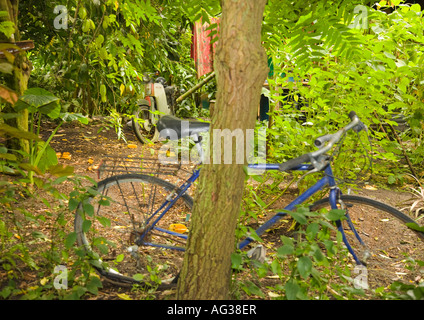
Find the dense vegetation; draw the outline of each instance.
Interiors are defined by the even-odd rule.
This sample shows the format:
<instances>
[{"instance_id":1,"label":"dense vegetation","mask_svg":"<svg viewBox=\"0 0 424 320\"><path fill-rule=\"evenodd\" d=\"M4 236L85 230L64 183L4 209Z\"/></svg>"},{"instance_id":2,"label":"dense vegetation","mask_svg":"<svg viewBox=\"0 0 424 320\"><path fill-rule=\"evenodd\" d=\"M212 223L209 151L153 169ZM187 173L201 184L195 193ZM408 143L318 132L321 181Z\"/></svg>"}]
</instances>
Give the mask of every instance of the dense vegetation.
<instances>
[{"instance_id":1,"label":"dense vegetation","mask_svg":"<svg viewBox=\"0 0 424 320\"><path fill-rule=\"evenodd\" d=\"M119 0L86 0L46 1L20 1L19 26L21 38L34 40L35 48L27 53L33 68L26 93L15 106L15 111L29 109L30 132L15 131L4 125L0 126L0 137L7 135L25 139L31 142L29 152L9 150L5 141L0 140L0 158L2 171L13 176L1 176L0 185L0 271L8 279L0 279L0 298L83 298L87 293L97 295L101 283L84 259L81 250L73 246L75 239L66 227L66 217L87 190L82 185L86 178L73 175L72 168L58 166L56 154L48 142L40 141L38 136L43 119L55 119L58 129L64 121L78 120L87 125L90 116L104 115L118 128L126 122L121 120L133 112L136 102L143 94L143 74L157 72L182 91L188 89L199 81L190 55L192 24L201 18L206 21L220 13L219 1ZM400 186L409 181L421 183L424 172L423 122L424 118L424 28L422 8L417 4L404 4L399 1L383 1L370 7L361 1L310 1L307 7L303 1L273 0L268 3L263 24L263 42L273 66L265 93L270 99L269 119L258 123L258 127L267 126L267 160L284 161L311 150L313 138L346 124L349 110L355 110L371 129L374 162L371 175L365 177L383 185ZM302 298L320 297L324 298L358 297L345 284L326 290L325 280L335 275L348 277L348 271L338 264L322 263L324 270L311 284L302 280L302 267L298 265L301 252L289 264L301 273L283 274L276 264L256 267L255 278L271 270L285 282L298 283ZM69 291L54 290L52 269L59 264L73 264ZM198 105L198 101L193 94L180 104L177 115L194 117L209 115ZM349 172L341 172L348 179L363 177L364 157L352 152L350 159L340 159L353 164ZM264 297L263 292L251 281L239 283L238 292ZM39 285L23 289L19 285L27 269L35 272ZM47 208L44 212L33 212L22 203L28 198L41 200ZM46 239L46 248L36 260L30 253L35 239ZM3 84L11 73L10 61L1 60L0 69ZM54 220L54 230L48 236L37 229L46 220ZM66 181L75 185L71 195L60 193L58 186ZM0 32L8 36L13 30L9 22L0 19ZM245 203L258 202L257 191L246 192ZM5 112L8 101L1 100L0 117L6 119L14 115ZM234 270L243 269L241 255L235 254L233 258ZM212 97L216 88L213 83L201 89ZM22 229L28 225L34 226L32 234L23 234ZM305 243L299 246L305 251L318 243ZM347 138L346 149L357 147ZM418 290L415 297L422 297L422 291ZM289 289L285 298L293 298ZM280 250L279 259L286 255ZM284 239L290 246L293 240ZM20 156L28 160L21 163Z\"/></svg>"}]
</instances>

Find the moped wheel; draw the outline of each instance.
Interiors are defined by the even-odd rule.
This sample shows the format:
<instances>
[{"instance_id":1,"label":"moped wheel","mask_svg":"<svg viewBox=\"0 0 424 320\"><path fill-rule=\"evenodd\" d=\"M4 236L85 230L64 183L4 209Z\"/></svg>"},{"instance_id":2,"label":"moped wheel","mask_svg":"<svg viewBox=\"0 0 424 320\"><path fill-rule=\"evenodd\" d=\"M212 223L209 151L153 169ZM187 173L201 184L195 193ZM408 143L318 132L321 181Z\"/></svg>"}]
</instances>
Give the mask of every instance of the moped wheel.
<instances>
[{"instance_id":1,"label":"moped wheel","mask_svg":"<svg viewBox=\"0 0 424 320\"><path fill-rule=\"evenodd\" d=\"M132 126L135 134L138 140L143 144L154 143L159 139L159 133L157 129L155 124L152 120L156 119L157 115L153 114L154 107L150 107L147 101L143 100L139 105L136 111L133 113L134 117L132 121Z\"/></svg>"}]
</instances>

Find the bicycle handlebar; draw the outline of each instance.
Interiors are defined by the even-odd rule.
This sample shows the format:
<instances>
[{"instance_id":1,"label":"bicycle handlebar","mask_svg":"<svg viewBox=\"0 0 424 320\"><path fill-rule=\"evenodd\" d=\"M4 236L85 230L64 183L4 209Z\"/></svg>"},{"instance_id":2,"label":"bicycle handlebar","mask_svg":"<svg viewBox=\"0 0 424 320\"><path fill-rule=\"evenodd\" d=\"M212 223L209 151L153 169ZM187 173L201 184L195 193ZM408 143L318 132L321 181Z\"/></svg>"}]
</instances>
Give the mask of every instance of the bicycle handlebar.
<instances>
[{"instance_id":1,"label":"bicycle handlebar","mask_svg":"<svg viewBox=\"0 0 424 320\"><path fill-rule=\"evenodd\" d=\"M315 140L314 145L319 148L318 150L310 153L305 154L297 158L290 160L279 165L279 171L286 171L297 168L301 165L306 162L311 162L311 160L315 159L324 154L328 152L341 138L346 132L352 129L356 132L363 130L367 131L367 127L362 123L354 111L350 111L349 116L351 122L343 128L333 134L327 134L323 136L319 137ZM327 145L324 146L325 142L328 142Z\"/></svg>"}]
</instances>

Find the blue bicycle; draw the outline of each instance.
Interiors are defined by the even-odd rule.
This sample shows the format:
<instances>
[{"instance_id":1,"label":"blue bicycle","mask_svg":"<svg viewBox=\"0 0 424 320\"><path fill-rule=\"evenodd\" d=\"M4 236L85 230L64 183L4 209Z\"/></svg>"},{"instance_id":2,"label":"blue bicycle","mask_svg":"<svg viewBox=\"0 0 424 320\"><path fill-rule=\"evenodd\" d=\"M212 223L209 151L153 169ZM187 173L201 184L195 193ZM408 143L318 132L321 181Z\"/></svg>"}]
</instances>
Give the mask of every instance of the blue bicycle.
<instances>
[{"instance_id":1,"label":"blue bicycle","mask_svg":"<svg viewBox=\"0 0 424 320\"><path fill-rule=\"evenodd\" d=\"M189 193L190 188L199 176L200 168L195 166L189 177L177 185L151 174L125 173L109 177L99 182L96 190L85 201L81 202L75 217L75 228L79 245L84 247L92 263L105 278L121 285L161 283L160 288L166 288L178 275L183 259L193 201ZM366 265L370 285L376 287L396 279L412 280L418 274L408 269L408 262L412 259L424 261L421 239L424 240L424 233L416 230L418 225L412 218L396 209L377 200L355 195L344 195L339 188L331 166L330 150L351 130L358 132L367 129L353 111L349 115L351 122L334 134L327 134L316 139L315 144L317 150L280 164L254 164L247 166L251 169L282 171L301 171L321 173L322 177L314 185L304 192L282 210L274 215L255 231L259 237L272 228L278 226L280 219L288 217L286 212L296 210L297 206L305 203L317 192L327 189L329 196L310 205L310 211L317 211L323 208L345 210L345 218L337 221L336 226L341 233L345 244L356 264ZM202 158L202 151L200 133L209 131L209 123L191 121L182 125L183 120L170 116L163 116L158 123L157 127L163 138L180 139L186 137L192 138ZM252 249L254 239L248 236L238 244L239 249Z\"/></svg>"}]
</instances>

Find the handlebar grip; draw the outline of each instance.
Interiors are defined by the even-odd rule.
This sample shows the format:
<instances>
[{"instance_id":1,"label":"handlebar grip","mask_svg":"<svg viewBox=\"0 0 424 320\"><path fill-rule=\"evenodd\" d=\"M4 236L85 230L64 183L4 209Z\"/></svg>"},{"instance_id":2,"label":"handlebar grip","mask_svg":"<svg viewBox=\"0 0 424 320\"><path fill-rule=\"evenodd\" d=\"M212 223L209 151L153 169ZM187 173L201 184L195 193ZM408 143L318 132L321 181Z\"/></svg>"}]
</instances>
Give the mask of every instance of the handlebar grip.
<instances>
[{"instance_id":1,"label":"handlebar grip","mask_svg":"<svg viewBox=\"0 0 424 320\"><path fill-rule=\"evenodd\" d=\"M306 162L311 162L309 153L305 154L302 155L302 156L289 160L286 162L279 164L279 170L282 171L288 171L294 169L295 169L301 165Z\"/></svg>"},{"instance_id":2,"label":"handlebar grip","mask_svg":"<svg viewBox=\"0 0 424 320\"><path fill-rule=\"evenodd\" d=\"M357 115L355 111L351 111L349 114L349 118L353 121L356 116L357 118Z\"/></svg>"},{"instance_id":3,"label":"handlebar grip","mask_svg":"<svg viewBox=\"0 0 424 320\"><path fill-rule=\"evenodd\" d=\"M315 139L314 143L315 147L316 147L320 148L325 142L330 140L333 135L331 134L327 134L322 136L321 136Z\"/></svg>"}]
</instances>

